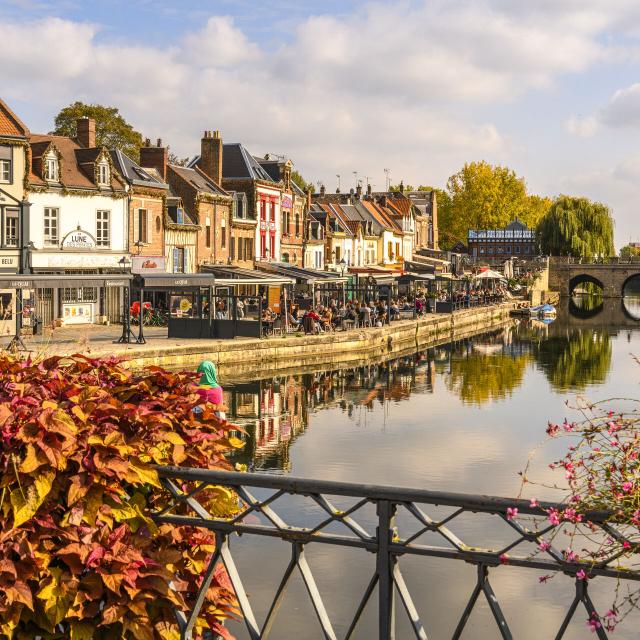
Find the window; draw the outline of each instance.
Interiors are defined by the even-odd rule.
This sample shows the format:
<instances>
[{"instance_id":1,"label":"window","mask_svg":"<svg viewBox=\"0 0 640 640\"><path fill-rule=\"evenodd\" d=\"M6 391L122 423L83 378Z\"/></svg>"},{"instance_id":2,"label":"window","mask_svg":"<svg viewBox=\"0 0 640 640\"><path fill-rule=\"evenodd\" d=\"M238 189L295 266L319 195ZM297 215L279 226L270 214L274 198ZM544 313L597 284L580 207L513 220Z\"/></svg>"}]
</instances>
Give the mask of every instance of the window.
<instances>
[{"instance_id":1,"label":"window","mask_svg":"<svg viewBox=\"0 0 640 640\"><path fill-rule=\"evenodd\" d=\"M12 146L0 146L0 183L12 183Z\"/></svg>"},{"instance_id":2,"label":"window","mask_svg":"<svg viewBox=\"0 0 640 640\"><path fill-rule=\"evenodd\" d=\"M226 247L226 241L227 237L226 230L226 220L223 218L221 221L221 247L224 248Z\"/></svg>"},{"instance_id":3,"label":"window","mask_svg":"<svg viewBox=\"0 0 640 640\"><path fill-rule=\"evenodd\" d=\"M184 210L181 208L177 208L176 213L176 222L179 224L184 224Z\"/></svg>"},{"instance_id":4,"label":"window","mask_svg":"<svg viewBox=\"0 0 640 640\"><path fill-rule=\"evenodd\" d=\"M96 243L98 247L110 247L110 211L106 210L98 210L96 216Z\"/></svg>"},{"instance_id":5,"label":"window","mask_svg":"<svg viewBox=\"0 0 640 640\"><path fill-rule=\"evenodd\" d=\"M103 162L98 164L98 185L110 185L109 165L105 162Z\"/></svg>"},{"instance_id":6,"label":"window","mask_svg":"<svg viewBox=\"0 0 640 640\"><path fill-rule=\"evenodd\" d=\"M50 154L45 161L45 167L44 176L47 181L51 181L56 182L59 180L59 166L57 157L53 154Z\"/></svg>"},{"instance_id":7,"label":"window","mask_svg":"<svg viewBox=\"0 0 640 640\"><path fill-rule=\"evenodd\" d=\"M157 216L155 220L155 226L156 232L160 232L161 230L161 220L160 216Z\"/></svg>"},{"instance_id":8,"label":"window","mask_svg":"<svg viewBox=\"0 0 640 640\"><path fill-rule=\"evenodd\" d=\"M251 260L254 254L253 238L245 238L245 244L244 259L247 260Z\"/></svg>"},{"instance_id":9,"label":"window","mask_svg":"<svg viewBox=\"0 0 640 640\"><path fill-rule=\"evenodd\" d=\"M134 242L147 243L149 242L148 213L147 209L138 209L134 215Z\"/></svg>"},{"instance_id":10,"label":"window","mask_svg":"<svg viewBox=\"0 0 640 640\"><path fill-rule=\"evenodd\" d=\"M300 217L299 213L295 213L295 233L296 237L300 237Z\"/></svg>"},{"instance_id":11,"label":"window","mask_svg":"<svg viewBox=\"0 0 640 640\"><path fill-rule=\"evenodd\" d=\"M229 256L230 254L230 259L233 260L235 259L235 239L231 237L230 242L230 249ZM238 243L240 246L240 241Z\"/></svg>"},{"instance_id":12,"label":"window","mask_svg":"<svg viewBox=\"0 0 640 640\"><path fill-rule=\"evenodd\" d=\"M211 227L208 223L205 228L205 243L207 248L211 248Z\"/></svg>"},{"instance_id":13,"label":"window","mask_svg":"<svg viewBox=\"0 0 640 640\"><path fill-rule=\"evenodd\" d=\"M58 244L58 226L59 210L56 208L44 208L44 246L53 246Z\"/></svg>"},{"instance_id":14,"label":"window","mask_svg":"<svg viewBox=\"0 0 640 640\"><path fill-rule=\"evenodd\" d=\"M185 248L173 248L173 273L185 273Z\"/></svg>"},{"instance_id":15,"label":"window","mask_svg":"<svg viewBox=\"0 0 640 640\"><path fill-rule=\"evenodd\" d=\"M19 211L16 209L7 209L5 216L5 236L4 238L5 246L10 247L17 247L19 235L18 230L18 221Z\"/></svg>"},{"instance_id":16,"label":"window","mask_svg":"<svg viewBox=\"0 0 640 640\"><path fill-rule=\"evenodd\" d=\"M78 288L63 288L61 296L63 303L76 303L83 302L87 303L92 302L97 302L98 299L97 294L97 288L93 287L80 287Z\"/></svg>"}]
</instances>

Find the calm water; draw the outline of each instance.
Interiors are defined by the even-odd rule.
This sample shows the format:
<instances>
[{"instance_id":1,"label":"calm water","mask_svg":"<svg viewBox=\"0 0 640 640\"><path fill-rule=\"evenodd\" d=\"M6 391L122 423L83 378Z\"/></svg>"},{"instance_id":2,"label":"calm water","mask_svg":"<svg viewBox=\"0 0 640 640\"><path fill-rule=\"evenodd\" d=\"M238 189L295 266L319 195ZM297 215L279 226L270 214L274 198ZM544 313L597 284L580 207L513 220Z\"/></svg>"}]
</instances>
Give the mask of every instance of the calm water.
<instances>
[{"instance_id":1,"label":"calm water","mask_svg":"<svg viewBox=\"0 0 640 640\"><path fill-rule=\"evenodd\" d=\"M559 421L571 415L566 403L581 395L595 400L611 397L640 397L640 371L631 354L640 354L640 326L634 318L639 306L627 300L635 313L626 312L619 301L603 304L597 313L574 303L570 311L567 304L553 324L523 321L471 338L384 363L357 369L282 377L235 385L232 380L223 381L231 418L248 432L246 449L235 458L254 470L308 477L464 492L514 496L521 490L518 472L543 439L547 420ZM516 638L553 638L572 595L571 581L561 576L547 585L538 585L537 572L506 567L493 571L491 580ZM399 562L431 639L449 638L474 584L474 569L456 561L426 560ZM349 614L353 611L374 569L371 555L327 548L309 550L309 560L339 636L344 635ZM274 592L288 559L287 547L276 541L256 543L243 538L232 544L259 617L264 615L267 595ZM322 637L300 579L296 578L274 629L273 638ZM491 546L504 532L500 523L481 516L461 521L454 530L468 543ZM464 638L499 638L485 602L473 613ZM276 509L287 521L297 524L315 522L311 507L289 502ZM537 452L536 477L549 478L546 464L567 445L560 443ZM358 638L376 638L374 608L365 614ZM578 610L570 638L590 638L583 611ZM399 604L398 638L412 637ZM597 589L598 606L605 610L610 602L604 585ZM630 630L635 624L614 635L618 638L638 637ZM557 497L538 490L535 497ZM241 627L232 626L240 638L244 637ZM373 521L373 513L361 517Z\"/></svg>"}]
</instances>

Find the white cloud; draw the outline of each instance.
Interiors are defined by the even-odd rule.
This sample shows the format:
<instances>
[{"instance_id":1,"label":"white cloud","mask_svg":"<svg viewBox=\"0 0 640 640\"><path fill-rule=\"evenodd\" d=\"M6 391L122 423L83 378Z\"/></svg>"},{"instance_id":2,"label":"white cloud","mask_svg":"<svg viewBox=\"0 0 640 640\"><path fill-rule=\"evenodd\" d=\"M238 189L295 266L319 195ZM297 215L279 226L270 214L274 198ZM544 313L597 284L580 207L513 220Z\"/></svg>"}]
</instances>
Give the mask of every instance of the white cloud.
<instances>
[{"instance_id":1,"label":"white cloud","mask_svg":"<svg viewBox=\"0 0 640 640\"><path fill-rule=\"evenodd\" d=\"M163 137L180 156L197 153L202 130L220 129L225 140L245 142L254 153L274 152L290 155L308 179L332 178L336 173L370 175L379 188L384 184L383 167L391 167L393 180L442 182L466 160L483 158L508 163L512 142L495 122L494 108L506 108L527 93L555 87L564 75L581 72L610 55L612 48L603 34L636 14L634 4L623 0L611 9L604 0L514 3L505 0L406 2L389 4L369 2L342 16L310 16L300 21L279 46L254 43L229 16L209 16L198 29L173 39L173 46L132 45L114 39L95 25L51 18L29 23L0 21L0 81L6 101L38 101L33 113L42 113L43 122L30 124L33 129L49 130L51 122L43 119L75 99L115 105L134 126L152 138ZM575 135L593 134L598 123L590 117L570 120L566 126Z\"/></svg>"},{"instance_id":2,"label":"white cloud","mask_svg":"<svg viewBox=\"0 0 640 640\"><path fill-rule=\"evenodd\" d=\"M598 119L594 116L582 117L571 117L566 123L566 129L571 134L578 137L585 137L585 138L593 136L598 131L599 125Z\"/></svg>"},{"instance_id":3,"label":"white cloud","mask_svg":"<svg viewBox=\"0 0 640 640\"><path fill-rule=\"evenodd\" d=\"M640 83L635 83L628 87L615 92L610 101L602 111L600 116L602 121L609 126L622 128L629 127L638 127L640 124Z\"/></svg>"}]
</instances>

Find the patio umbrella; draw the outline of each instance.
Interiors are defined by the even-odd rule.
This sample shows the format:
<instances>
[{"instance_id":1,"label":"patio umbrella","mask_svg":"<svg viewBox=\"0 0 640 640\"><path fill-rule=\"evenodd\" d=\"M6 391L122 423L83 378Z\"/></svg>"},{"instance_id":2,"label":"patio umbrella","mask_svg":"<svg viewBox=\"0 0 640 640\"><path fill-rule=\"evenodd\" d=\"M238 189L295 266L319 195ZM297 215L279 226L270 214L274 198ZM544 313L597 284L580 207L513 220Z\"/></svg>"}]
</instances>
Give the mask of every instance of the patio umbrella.
<instances>
[{"instance_id":1,"label":"patio umbrella","mask_svg":"<svg viewBox=\"0 0 640 640\"><path fill-rule=\"evenodd\" d=\"M505 276L499 272L489 269L488 269L474 276L474 279L482 279L501 280L505 280Z\"/></svg>"}]
</instances>

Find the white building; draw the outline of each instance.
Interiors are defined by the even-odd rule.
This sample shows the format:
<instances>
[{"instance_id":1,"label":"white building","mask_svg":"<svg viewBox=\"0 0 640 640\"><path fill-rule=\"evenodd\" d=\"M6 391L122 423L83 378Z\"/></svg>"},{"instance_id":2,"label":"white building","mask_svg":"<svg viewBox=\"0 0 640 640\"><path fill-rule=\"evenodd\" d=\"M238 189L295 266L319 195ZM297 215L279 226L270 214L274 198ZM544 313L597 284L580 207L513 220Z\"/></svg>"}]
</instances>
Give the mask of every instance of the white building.
<instances>
[{"instance_id":1,"label":"white building","mask_svg":"<svg viewBox=\"0 0 640 640\"><path fill-rule=\"evenodd\" d=\"M122 273L130 263L128 240L128 188L114 168L107 149L95 146L95 123L87 118L78 120L78 135L76 139L60 136L31 134L29 139L32 161L28 184L30 211L25 231L29 246L28 266L33 274L86 274L105 275ZM58 320L66 324L118 321L123 313L120 287L109 288L96 286L38 289L36 297L40 322L47 323Z\"/></svg>"}]
</instances>

